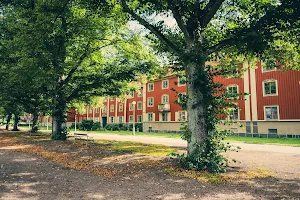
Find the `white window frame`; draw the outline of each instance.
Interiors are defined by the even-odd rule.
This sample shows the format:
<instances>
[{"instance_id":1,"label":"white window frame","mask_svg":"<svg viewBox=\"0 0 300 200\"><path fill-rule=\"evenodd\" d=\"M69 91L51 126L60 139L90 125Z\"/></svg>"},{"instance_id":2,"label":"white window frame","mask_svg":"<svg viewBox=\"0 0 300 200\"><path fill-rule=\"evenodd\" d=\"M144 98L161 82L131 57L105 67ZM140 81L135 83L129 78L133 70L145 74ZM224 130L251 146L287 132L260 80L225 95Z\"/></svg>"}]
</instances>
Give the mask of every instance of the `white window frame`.
<instances>
[{"instance_id":1,"label":"white window frame","mask_svg":"<svg viewBox=\"0 0 300 200\"><path fill-rule=\"evenodd\" d=\"M112 116L110 118L110 123L115 123L115 118L116 117Z\"/></svg>"},{"instance_id":2,"label":"white window frame","mask_svg":"<svg viewBox=\"0 0 300 200\"><path fill-rule=\"evenodd\" d=\"M137 104L137 110L142 110L143 108L143 102L142 101L138 101ZM139 105L141 105L140 109L139 106Z\"/></svg>"},{"instance_id":3,"label":"white window frame","mask_svg":"<svg viewBox=\"0 0 300 200\"><path fill-rule=\"evenodd\" d=\"M187 85L186 84L186 78L184 77L178 77L177 84L178 87L183 86ZM180 83L180 79L183 78L185 79L185 83L183 84Z\"/></svg>"},{"instance_id":4,"label":"white window frame","mask_svg":"<svg viewBox=\"0 0 300 200\"><path fill-rule=\"evenodd\" d=\"M182 110L180 111L178 111L178 121L187 121L187 112ZM181 119L180 114L180 113L184 113L185 119Z\"/></svg>"},{"instance_id":5,"label":"white window frame","mask_svg":"<svg viewBox=\"0 0 300 200\"><path fill-rule=\"evenodd\" d=\"M137 115L137 122L142 122L143 120L142 115ZM140 117L141 120L139 120Z\"/></svg>"},{"instance_id":6,"label":"white window frame","mask_svg":"<svg viewBox=\"0 0 300 200\"><path fill-rule=\"evenodd\" d=\"M168 79L164 79L163 81L162 79L162 89L168 89L169 87L169 80ZM164 88L164 82L168 83L167 84L166 88L165 86Z\"/></svg>"},{"instance_id":7,"label":"white window frame","mask_svg":"<svg viewBox=\"0 0 300 200\"><path fill-rule=\"evenodd\" d=\"M110 105L110 112L114 112L115 110L114 104Z\"/></svg>"},{"instance_id":8,"label":"white window frame","mask_svg":"<svg viewBox=\"0 0 300 200\"><path fill-rule=\"evenodd\" d=\"M148 97L147 100L147 107L154 107L154 97ZM152 105L149 105L149 99L152 99Z\"/></svg>"},{"instance_id":9,"label":"white window frame","mask_svg":"<svg viewBox=\"0 0 300 200\"><path fill-rule=\"evenodd\" d=\"M264 117L265 121L279 121L280 120L280 116L279 105L266 105L268 106L264 106ZM266 110L267 107L277 107L277 113L278 119L267 119Z\"/></svg>"},{"instance_id":10,"label":"white window frame","mask_svg":"<svg viewBox=\"0 0 300 200\"><path fill-rule=\"evenodd\" d=\"M147 114L148 120L150 122L154 121L153 120L153 112ZM150 114L151 116L151 120L148 119L150 119L149 116Z\"/></svg>"},{"instance_id":11,"label":"white window frame","mask_svg":"<svg viewBox=\"0 0 300 200\"><path fill-rule=\"evenodd\" d=\"M268 72L277 71L277 69L275 65L274 64L274 68L269 70L265 70L264 66L263 68L263 63L261 66L262 73Z\"/></svg>"},{"instance_id":12,"label":"white window frame","mask_svg":"<svg viewBox=\"0 0 300 200\"><path fill-rule=\"evenodd\" d=\"M180 92L182 93L178 93L177 98L177 102L180 103L181 103L180 94L182 95L186 95L186 92Z\"/></svg>"},{"instance_id":13,"label":"white window frame","mask_svg":"<svg viewBox=\"0 0 300 200\"><path fill-rule=\"evenodd\" d=\"M148 92L150 92L154 91L154 90L154 83L152 82L153 83L148 83L148 88L147 86ZM153 87L152 86L153 89L151 90L150 91L149 86L152 85Z\"/></svg>"},{"instance_id":14,"label":"white window frame","mask_svg":"<svg viewBox=\"0 0 300 200\"><path fill-rule=\"evenodd\" d=\"M163 94L161 98L161 103L164 104L168 104L169 103L169 95L167 94ZM166 102L164 102L164 97L168 97L167 98L168 101Z\"/></svg>"},{"instance_id":15,"label":"white window frame","mask_svg":"<svg viewBox=\"0 0 300 200\"><path fill-rule=\"evenodd\" d=\"M105 104L102 109L102 113L107 113L107 106Z\"/></svg>"},{"instance_id":16,"label":"white window frame","mask_svg":"<svg viewBox=\"0 0 300 200\"><path fill-rule=\"evenodd\" d=\"M275 79L266 79L268 80L264 80L262 84L263 90L263 96L278 96L278 81ZM269 83L270 82L275 82L276 88L276 94L266 94L265 87L265 83Z\"/></svg>"},{"instance_id":17,"label":"white window frame","mask_svg":"<svg viewBox=\"0 0 300 200\"><path fill-rule=\"evenodd\" d=\"M98 106L95 110L96 113L99 113L99 108Z\"/></svg>"},{"instance_id":18,"label":"white window frame","mask_svg":"<svg viewBox=\"0 0 300 200\"><path fill-rule=\"evenodd\" d=\"M231 94L233 93L229 92L229 88L236 87L237 89L237 93L236 94L240 93L239 92L239 86L236 84L230 84L232 85L228 85L227 87L227 91L230 95Z\"/></svg>"},{"instance_id":19,"label":"white window frame","mask_svg":"<svg viewBox=\"0 0 300 200\"><path fill-rule=\"evenodd\" d=\"M163 122L168 122L169 120L169 114L166 112L162 112L161 115L161 121ZM165 121L163 119L163 115L166 115L167 120Z\"/></svg>"},{"instance_id":20,"label":"white window frame","mask_svg":"<svg viewBox=\"0 0 300 200\"><path fill-rule=\"evenodd\" d=\"M123 116L119 116L118 118L118 122L121 123L123 123Z\"/></svg>"},{"instance_id":21,"label":"white window frame","mask_svg":"<svg viewBox=\"0 0 300 200\"><path fill-rule=\"evenodd\" d=\"M131 122L132 123L134 119L133 120L133 115L129 115L129 122Z\"/></svg>"},{"instance_id":22,"label":"white window frame","mask_svg":"<svg viewBox=\"0 0 300 200\"><path fill-rule=\"evenodd\" d=\"M119 112L123 112L124 108L124 107L123 103L120 103L119 106Z\"/></svg>"},{"instance_id":23,"label":"white window frame","mask_svg":"<svg viewBox=\"0 0 300 200\"><path fill-rule=\"evenodd\" d=\"M134 104L133 103L129 103L129 111L133 111L134 109Z\"/></svg>"},{"instance_id":24,"label":"white window frame","mask_svg":"<svg viewBox=\"0 0 300 200\"><path fill-rule=\"evenodd\" d=\"M230 110L230 112L233 112L233 114L234 114L234 111L237 110L238 113L238 118L237 119L232 119L232 121L240 120L240 109L239 108L236 108L234 109L233 107L232 110ZM227 117L227 120L231 120L229 115L231 114L229 113ZM234 116L234 115L233 115Z\"/></svg>"}]
</instances>

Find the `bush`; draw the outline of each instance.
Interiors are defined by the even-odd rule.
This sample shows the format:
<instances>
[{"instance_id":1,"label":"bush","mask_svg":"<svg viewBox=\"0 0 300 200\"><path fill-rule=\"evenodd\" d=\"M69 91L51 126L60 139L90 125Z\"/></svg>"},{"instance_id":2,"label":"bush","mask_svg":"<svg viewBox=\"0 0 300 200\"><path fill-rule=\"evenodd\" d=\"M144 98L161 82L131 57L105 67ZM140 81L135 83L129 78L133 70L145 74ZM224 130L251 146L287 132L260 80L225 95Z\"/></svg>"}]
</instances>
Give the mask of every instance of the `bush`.
<instances>
[{"instance_id":1,"label":"bush","mask_svg":"<svg viewBox=\"0 0 300 200\"><path fill-rule=\"evenodd\" d=\"M100 130L101 129L101 125L100 122L95 122L92 127L92 130Z\"/></svg>"},{"instance_id":2,"label":"bush","mask_svg":"<svg viewBox=\"0 0 300 200\"><path fill-rule=\"evenodd\" d=\"M88 131L92 130L94 122L91 120L84 120L81 122L81 126L79 128L80 130L84 130Z\"/></svg>"},{"instance_id":3,"label":"bush","mask_svg":"<svg viewBox=\"0 0 300 200\"><path fill-rule=\"evenodd\" d=\"M143 132L143 124L141 123L135 123L135 130L139 132ZM129 129L131 132L133 128L133 124L129 124Z\"/></svg>"}]
</instances>

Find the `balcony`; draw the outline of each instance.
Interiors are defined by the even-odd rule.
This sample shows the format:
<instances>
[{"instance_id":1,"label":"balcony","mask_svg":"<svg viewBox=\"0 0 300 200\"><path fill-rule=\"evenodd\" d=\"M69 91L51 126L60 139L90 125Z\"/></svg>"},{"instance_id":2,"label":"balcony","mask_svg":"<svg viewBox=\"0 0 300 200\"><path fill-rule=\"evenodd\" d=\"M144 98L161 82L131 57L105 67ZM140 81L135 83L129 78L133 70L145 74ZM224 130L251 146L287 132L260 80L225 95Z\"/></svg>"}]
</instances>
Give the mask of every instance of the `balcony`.
<instances>
[{"instance_id":1,"label":"balcony","mask_svg":"<svg viewBox=\"0 0 300 200\"><path fill-rule=\"evenodd\" d=\"M159 104L158 107L158 111L161 112L169 112L170 110L170 104L168 103L164 103L166 104Z\"/></svg>"}]
</instances>

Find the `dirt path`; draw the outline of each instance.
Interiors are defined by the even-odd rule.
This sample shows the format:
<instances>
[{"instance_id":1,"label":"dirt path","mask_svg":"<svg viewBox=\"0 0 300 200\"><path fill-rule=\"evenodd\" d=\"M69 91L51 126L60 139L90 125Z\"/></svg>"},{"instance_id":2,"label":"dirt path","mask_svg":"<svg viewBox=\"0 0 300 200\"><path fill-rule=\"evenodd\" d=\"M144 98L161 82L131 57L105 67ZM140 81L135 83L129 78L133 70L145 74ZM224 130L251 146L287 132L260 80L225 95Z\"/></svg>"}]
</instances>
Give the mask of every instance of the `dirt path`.
<instances>
[{"instance_id":1,"label":"dirt path","mask_svg":"<svg viewBox=\"0 0 300 200\"><path fill-rule=\"evenodd\" d=\"M52 141L46 137L37 137L11 136L11 133L0 133L0 199L28 199L32 200L41 199L57 200L66 199L94 199L117 200L155 199L168 200L178 199L183 200L210 199L208 200L223 199L300 199L300 170L299 166L300 156L296 154L292 154L256 151L244 151L240 153L233 152L229 155L239 160L241 164L231 165L232 169L242 171L247 169L251 170L261 168L265 168L275 173L275 177L254 179L238 182L231 182L223 184L214 184L207 182L199 182L191 178L175 177L166 173L161 157L158 157L158 165L152 165L151 158L122 151L112 151L105 147L110 144L97 144L88 148L75 145L71 142L65 141ZM47 154L42 154L49 159L50 153L57 155L69 154L71 161L81 159L78 164L88 165L95 164L100 169L114 169L121 170L121 173L108 177L87 172L70 169L44 159L40 156L34 155L34 151L29 154L17 151L19 147L26 148L31 145L42 147Z\"/></svg>"},{"instance_id":2,"label":"dirt path","mask_svg":"<svg viewBox=\"0 0 300 200\"><path fill-rule=\"evenodd\" d=\"M111 178L107 178L90 174L90 173L66 169L60 166L44 160L39 157L3 149L0 152L1 157L0 164L1 167L0 172L0 199L6 199L10 200L15 199L49 199L53 200L70 199L103 199L112 200L116 199L120 200L139 199L162 199L166 200L179 199L271 199L279 198L296 199L300 194L297 180L287 180L283 179L263 180L247 185L242 184L240 185L217 185L206 183L200 183L195 180L172 177L160 171L154 172L146 172L142 174L130 176L120 176Z\"/></svg>"}]
</instances>

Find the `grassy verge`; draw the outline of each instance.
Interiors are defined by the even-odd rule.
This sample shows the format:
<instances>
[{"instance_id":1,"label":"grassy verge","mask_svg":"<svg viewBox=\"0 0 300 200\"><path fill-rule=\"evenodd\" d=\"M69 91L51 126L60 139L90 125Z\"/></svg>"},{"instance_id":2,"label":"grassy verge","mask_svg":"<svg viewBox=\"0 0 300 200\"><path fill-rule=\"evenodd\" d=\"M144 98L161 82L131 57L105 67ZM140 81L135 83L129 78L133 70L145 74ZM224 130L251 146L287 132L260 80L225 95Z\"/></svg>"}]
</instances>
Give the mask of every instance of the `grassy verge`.
<instances>
[{"instance_id":1,"label":"grassy verge","mask_svg":"<svg viewBox=\"0 0 300 200\"><path fill-rule=\"evenodd\" d=\"M153 133L146 132L148 133L142 132L135 132L136 136L152 136L159 137L176 138L181 138L181 134L177 133L157 133L151 132ZM105 134L110 134L127 135L132 135L132 131L90 131L94 133ZM89 133L89 131L79 131L81 132L85 132ZM72 131L74 131L73 129Z\"/></svg>"},{"instance_id":2,"label":"grassy verge","mask_svg":"<svg viewBox=\"0 0 300 200\"><path fill-rule=\"evenodd\" d=\"M110 150L117 151L122 151L127 152L131 154L143 155L150 156L166 156L174 152L178 152L178 150L174 148L169 147L162 145L151 144L147 144L135 142L126 142L103 140L96 140L96 143L109 144L107 148Z\"/></svg>"},{"instance_id":3,"label":"grassy verge","mask_svg":"<svg viewBox=\"0 0 300 200\"><path fill-rule=\"evenodd\" d=\"M226 140L235 142L239 142L255 144L270 144L281 145L296 146L300 146L300 139L292 138L259 138L245 137L229 136Z\"/></svg>"}]
</instances>

